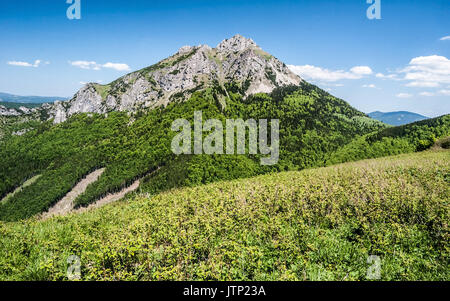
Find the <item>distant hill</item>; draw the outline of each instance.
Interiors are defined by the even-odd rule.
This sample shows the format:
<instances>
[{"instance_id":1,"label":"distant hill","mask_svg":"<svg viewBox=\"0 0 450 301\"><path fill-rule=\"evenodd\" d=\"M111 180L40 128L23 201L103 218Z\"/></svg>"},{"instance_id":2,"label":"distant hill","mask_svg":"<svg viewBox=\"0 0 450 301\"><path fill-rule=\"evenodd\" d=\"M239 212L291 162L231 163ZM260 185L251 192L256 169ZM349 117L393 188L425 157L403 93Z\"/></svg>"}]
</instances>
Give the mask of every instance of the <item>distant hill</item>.
<instances>
[{"instance_id":1,"label":"distant hill","mask_svg":"<svg viewBox=\"0 0 450 301\"><path fill-rule=\"evenodd\" d=\"M4 102L0 101L0 106L3 106L7 108L8 109L18 109L21 107L32 108L36 108L42 105L41 103L24 103L8 102Z\"/></svg>"},{"instance_id":2,"label":"distant hill","mask_svg":"<svg viewBox=\"0 0 450 301\"><path fill-rule=\"evenodd\" d=\"M52 103L59 100L61 101L68 100L68 98L66 97L54 97L32 96L21 96L5 93L0 92L0 102L16 103L27 104L37 104L48 103Z\"/></svg>"},{"instance_id":3,"label":"distant hill","mask_svg":"<svg viewBox=\"0 0 450 301\"><path fill-rule=\"evenodd\" d=\"M415 122L425 120L430 118L428 117L422 116L422 115L410 112L405 111L393 112L389 112L385 113L377 111L378 112L373 112L367 115L372 118L383 122L390 125L397 126L403 125Z\"/></svg>"}]
</instances>

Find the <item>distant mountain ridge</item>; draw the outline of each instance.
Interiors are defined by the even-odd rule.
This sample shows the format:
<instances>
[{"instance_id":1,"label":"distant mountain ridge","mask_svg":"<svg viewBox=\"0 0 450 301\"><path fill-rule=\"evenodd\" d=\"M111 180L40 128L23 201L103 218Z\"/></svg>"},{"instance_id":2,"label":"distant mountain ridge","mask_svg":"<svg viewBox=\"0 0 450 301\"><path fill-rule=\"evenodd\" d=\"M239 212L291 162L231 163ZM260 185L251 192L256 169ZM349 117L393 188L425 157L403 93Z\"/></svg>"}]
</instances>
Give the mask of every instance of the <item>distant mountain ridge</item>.
<instances>
[{"instance_id":1,"label":"distant mountain ridge","mask_svg":"<svg viewBox=\"0 0 450 301\"><path fill-rule=\"evenodd\" d=\"M69 99L66 97L60 97L32 96L20 96L7 93L0 92L0 102L14 103L27 104L36 104L49 103L53 103L56 101L64 101Z\"/></svg>"},{"instance_id":2,"label":"distant mountain ridge","mask_svg":"<svg viewBox=\"0 0 450 301\"><path fill-rule=\"evenodd\" d=\"M403 125L419 121L425 120L431 118L415 113L406 111L390 112L383 112L378 111L367 114L372 118L383 122L390 125L397 126Z\"/></svg>"}]
</instances>

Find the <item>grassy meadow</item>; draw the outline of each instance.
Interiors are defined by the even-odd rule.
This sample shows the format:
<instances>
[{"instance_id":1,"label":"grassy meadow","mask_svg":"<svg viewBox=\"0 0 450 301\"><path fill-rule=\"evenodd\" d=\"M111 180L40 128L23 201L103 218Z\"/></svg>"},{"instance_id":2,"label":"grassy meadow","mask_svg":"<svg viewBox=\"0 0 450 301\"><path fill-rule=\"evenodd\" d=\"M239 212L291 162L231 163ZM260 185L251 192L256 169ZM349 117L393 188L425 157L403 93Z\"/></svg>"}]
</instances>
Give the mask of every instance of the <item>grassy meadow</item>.
<instances>
[{"instance_id":1,"label":"grassy meadow","mask_svg":"<svg viewBox=\"0 0 450 301\"><path fill-rule=\"evenodd\" d=\"M137 193L120 202L89 212L40 221L35 218L13 223L0 222L0 280L67 280L68 256L75 255L81 259L81 280L365 280L370 265L367 260L370 255L377 255L381 260L381 280L450 280L449 251L450 150L435 150L350 163L323 168L264 175L259 177L222 182L196 187L175 189L155 195Z\"/></svg>"}]
</instances>

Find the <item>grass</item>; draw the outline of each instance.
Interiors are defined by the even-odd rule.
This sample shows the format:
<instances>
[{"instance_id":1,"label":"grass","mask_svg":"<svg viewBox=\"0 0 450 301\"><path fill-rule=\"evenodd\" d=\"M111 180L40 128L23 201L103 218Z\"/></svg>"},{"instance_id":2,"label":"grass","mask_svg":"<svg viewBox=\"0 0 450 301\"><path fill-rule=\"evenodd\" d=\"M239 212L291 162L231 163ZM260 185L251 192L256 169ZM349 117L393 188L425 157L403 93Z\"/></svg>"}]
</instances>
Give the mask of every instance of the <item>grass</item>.
<instances>
[{"instance_id":1,"label":"grass","mask_svg":"<svg viewBox=\"0 0 450 301\"><path fill-rule=\"evenodd\" d=\"M7 195L2 199L1 198L0 203L6 202L10 199L16 194L23 190L25 188L35 183L42 175L37 175L33 177L24 182L23 184L12 192Z\"/></svg>"},{"instance_id":2,"label":"grass","mask_svg":"<svg viewBox=\"0 0 450 301\"><path fill-rule=\"evenodd\" d=\"M102 97L102 100L106 100L107 96L108 96L111 89L111 86L109 85L103 85L95 84L94 87L99 95Z\"/></svg>"},{"instance_id":3,"label":"grass","mask_svg":"<svg viewBox=\"0 0 450 301\"><path fill-rule=\"evenodd\" d=\"M273 56L260 49L255 48L254 51L257 55L263 58L268 61L272 59Z\"/></svg>"},{"instance_id":4,"label":"grass","mask_svg":"<svg viewBox=\"0 0 450 301\"><path fill-rule=\"evenodd\" d=\"M343 164L325 168L260 176L255 178L216 183L204 186L174 190L153 196L137 194L124 201L90 212L42 221L34 219L13 223L0 223L0 280L66 280L67 258L72 255L80 256L82 268L82 280L365 280L369 266L366 259L373 254L381 258L381 280L449 280L449 242L450 150L433 150L420 153Z\"/></svg>"}]
</instances>

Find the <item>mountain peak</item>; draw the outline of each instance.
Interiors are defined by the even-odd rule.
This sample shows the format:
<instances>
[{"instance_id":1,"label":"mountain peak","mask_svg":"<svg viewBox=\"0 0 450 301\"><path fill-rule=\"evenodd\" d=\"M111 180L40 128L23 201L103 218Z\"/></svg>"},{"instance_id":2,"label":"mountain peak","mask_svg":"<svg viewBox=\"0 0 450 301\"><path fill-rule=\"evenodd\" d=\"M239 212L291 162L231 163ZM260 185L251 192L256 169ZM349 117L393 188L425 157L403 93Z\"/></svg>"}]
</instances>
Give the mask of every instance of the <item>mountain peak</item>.
<instances>
[{"instance_id":1,"label":"mountain peak","mask_svg":"<svg viewBox=\"0 0 450 301\"><path fill-rule=\"evenodd\" d=\"M252 47L258 47L255 42L251 39L246 38L239 34L236 35L232 37L233 38L223 40L217 47L218 50L223 51L227 51L238 52L246 49Z\"/></svg>"},{"instance_id":2,"label":"mountain peak","mask_svg":"<svg viewBox=\"0 0 450 301\"><path fill-rule=\"evenodd\" d=\"M173 55L152 66L128 74L107 85L91 84L84 87L64 106L59 105L55 110L58 114L49 114L55 117L55 122L62 122L68 117L77 113L106 113L112 111L134 111L144 108L152 108L170 103L175 100L188 100L194 91L205 89L218 84L224 87L226 82L233 82L241 87L245 96L258 93L270 93L277 87L300 84L302 79L289 70L287 66L271 55L265 52L252 40L236 34L233 38L222 41L215 49L207 45L191 46L183 46Z\"/></svg>"}]
</instances>

